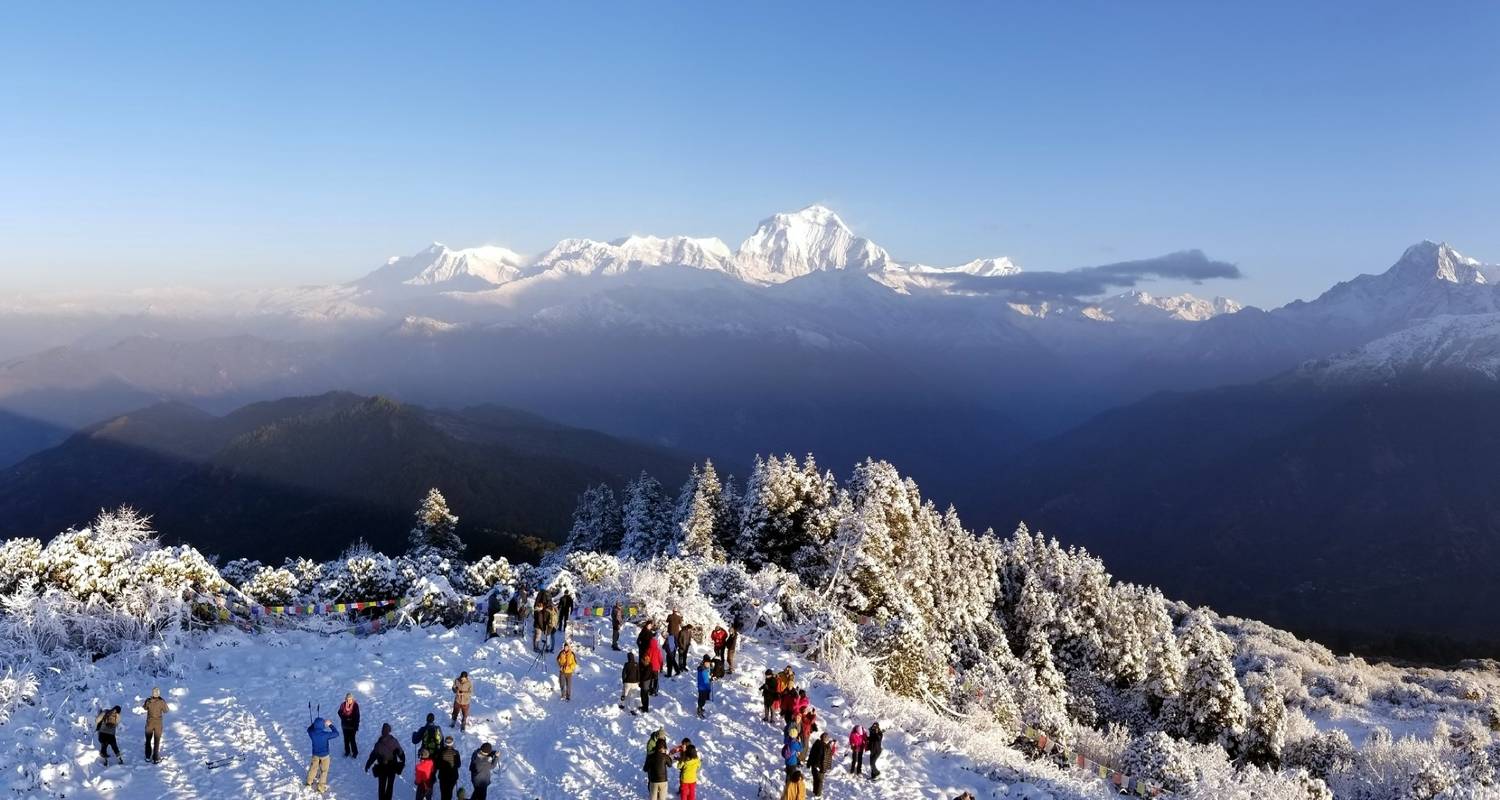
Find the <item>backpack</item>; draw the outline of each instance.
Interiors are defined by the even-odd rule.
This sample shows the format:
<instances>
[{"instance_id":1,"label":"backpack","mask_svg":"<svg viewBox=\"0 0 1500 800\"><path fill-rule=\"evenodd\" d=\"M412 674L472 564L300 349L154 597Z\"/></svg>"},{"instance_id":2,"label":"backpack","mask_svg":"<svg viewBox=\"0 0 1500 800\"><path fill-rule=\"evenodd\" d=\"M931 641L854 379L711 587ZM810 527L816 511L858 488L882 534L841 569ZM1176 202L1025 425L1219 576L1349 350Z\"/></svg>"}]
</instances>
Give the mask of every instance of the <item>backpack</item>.
<instances>
[{"instance_id":1,"label":"backpack","mask_svg":"<svg viewBox=\"0 0 1500 800\"><path fill-rule=\"evenodd\" d=\"M437 753L442 749L443 743L441 730L434 724L424 727L422 745L435 758Z\"/></svg>"},{"instance_id":2,"label":"backpack","mask_svg":"<svg viewBox=\"0 0 1500 800\"><path fill-rule=\"evenodd\" d=\"M104 711L99 714L96 719L95 731L98 732L102 731L102 726L109 711Z\"/></svg>"}]
</instances>

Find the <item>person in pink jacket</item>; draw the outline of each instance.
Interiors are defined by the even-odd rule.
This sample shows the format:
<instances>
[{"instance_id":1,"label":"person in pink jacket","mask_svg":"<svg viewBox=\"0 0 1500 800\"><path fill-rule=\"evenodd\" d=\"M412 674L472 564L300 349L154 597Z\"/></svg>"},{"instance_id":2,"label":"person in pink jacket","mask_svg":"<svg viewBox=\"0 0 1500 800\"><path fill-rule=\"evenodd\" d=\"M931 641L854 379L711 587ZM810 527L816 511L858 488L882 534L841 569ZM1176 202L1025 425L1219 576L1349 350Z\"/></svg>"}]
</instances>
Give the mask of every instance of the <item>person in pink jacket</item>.
<instances>
[{"instance_id":1,"label":"person in pink jacket","mask_svg":"<svg viewBox=\"0 0 1500 800\"><path fill-rule=\"evenodd\" d=\"M862 727L856 724L849 737L849 743L852 753L851 774L862 774L866 734Z\"/></svg>"}]
</instances>

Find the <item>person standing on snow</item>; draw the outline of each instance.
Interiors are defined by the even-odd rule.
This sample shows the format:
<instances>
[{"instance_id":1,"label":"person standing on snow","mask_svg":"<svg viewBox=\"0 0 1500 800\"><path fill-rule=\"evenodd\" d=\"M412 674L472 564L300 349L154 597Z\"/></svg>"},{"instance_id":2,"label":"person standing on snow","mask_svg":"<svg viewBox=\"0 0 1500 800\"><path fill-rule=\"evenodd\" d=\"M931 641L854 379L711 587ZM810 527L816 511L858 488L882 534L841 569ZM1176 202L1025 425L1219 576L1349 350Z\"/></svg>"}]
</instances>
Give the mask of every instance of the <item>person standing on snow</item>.
<instances>
[{"instance_id":1,"label":"person standing on snow","mask_svg":"<svg viewBox=\"0 0 1500 800\"><path fill-rule=\"evenodd\" d=\"M696 787L701 766L701 759L695 746L689 738L684 738L675 752L677 760L676 765L680 772L679 793L679 800L696 800Z\"/></svg>"},{"instance_id":2,"label":"person standing on snow","mask_svg":"<svg viewBox=\"0 0 1500 800\"><path fill-rule=\"evenodd\" d=\"M565 641L562 649L556 659L559 669L559 684L561 700L572 701L572 681L578 665L576 657L569 643Z\"/></svg>"},{"instance_id":3,"label":"person standing on snow","mask_svg":"<svg viewBox=\"0 0 1500 800\"><path fill-rule=\"evenodd\" d=\"M109 752L112 747L118 763L123 765L123 760L116 739L116 732L121 719L122 708L117 705L109 709L102 711L96 718L96 731L101 759L106 767L109 762Z\"/></svg>"},{"instance_id":4,"label":"person standing on snow","mask_svg":"<svg viewBox=\"0 0 1500 800\"><path fill-rule=\"evenodd\" d=\"M674 606L666 619L667 625L667 635L675 637L680 631L683 619L678 608Z\"/></svg>"},{"instance_id":5,"label":"person standing on snow","mask_svg":"<svg viewBox=\"0 0 1500 800\"><path fill-rule=\"evenodd\" d=\"M547 652L556 652L556 641L559 624L559 615L557 606L549 600L546 610L547 618L547 626L546 630L548 639L547 648Z\"/></svg>"},{"instance_id":6,"label":"person standing on snow","mask_svg":"<svg viewBox=\"0 0 1500 800\"><path fill-rule=\"evenodd\" d=\"M666 677L671 678L680 672L676 659L677 641L676 637L670 634L665 637L663 644L664 648L664 658L666 673Z\"/></svg>"},{"instance_id":7,"label":"person standing on snow","mask_svg":"<svg viewBox=\"0 0 1500 800\"><path fill-rule=\"evenodd\" d=\"M659 740L654 733L648 745L648 754L643 765L643 771L647 774L648 786L647 800L668 800L668 776L670 761L664 736Z\"/></svg>"},{"instance_id":8,"label":"person standing on snow","mask_svg":"<svg viewBox=\"0 0 1500 800\"><path fill-rule=\"evenodd\" d=\"M663 652L653 636L646 648L646 663L649 667L649 671L644 678L642 688L643 694L656 695L659 690L659 675L664 661Z\"/></svg>"},{"instance_id":9,"label":"person standing on snow","mask_svg":"<svg viewBox=\"0 0 1500 800\"><path fill-rule=\"evenodd\" d=\"M776 674L770 669L766 668L763 682L760 689L763 702L763 722L772 722L772 709L777 704L779 697Z\"/></svg>"},{"instance_id":10,"label":"person standing on snow","mask_svg":"<svg viewBox=\"0 0 1500 800\"><path fill-rule=\"evenodd\" d=\"M640 664L636 660L634 653L627 653L625 663L622 669L622 692L620 697L619 708L624 709L632 693L639 690L638 686L641 679L641 671Z\"/></svg>"},{"instance_id":11,"label":"person standing on snow","mask_svg":"<svg viewBox=\"0 0 1500 800\"><path fill-rule=\"evenodd\" d=\"M542 639L547 621L547 614L544 591L538 591L533 608L533 650L538 653L543 652Z\"/></svg>"},{"instance_id":12,"label":"person standing on snow","mask_svg":"<svg viewBox=\"0 0 1500 800\"><path fill-rule=\"evenodd\" d=\"M487 800L487 792L492 779L492 772L497 767L499 758L491 743L485 742L471 755L470 764L471 781L474 791L470 800Z\"/></svg>"},{"instance_id":13,"label":"person standing on snow","mask_svg":"<svg viewBox=\"0 0 1500 800\"><path fill-rule=\"evenodd\" d=\"M862 727L856 724L849 737L849 743L852 754L852 759L850 772L857 775L862 774L863 770L865 748L867 740L866 733Z\"/></svg>"},{"instance_id":14,"label":"person standing on snow","mask_svg":"<svg viewBox=\"0 0 1500 800\"><path fill-rule=\"evenodd\" d=\"M825 774L833 768L836 758L836 744L828 733L824 732L812 745L808 760L812 775L812 796L821 796Z\"/></svg>"},{"instance_id":15,"label":"person standing on snow","mask_svg":"<svg viewBox=\"0 0 1500 800\"><path fill-rule=\"evenodd\" d=\"M413 733L411 737L412 744L426 750L430 756L434 754L441 749L443 737L441 729L435 722L435 714L429 713L426 718L426 724Z\"/></svg>"},{"instance_id":16,"label":"person standing on snow","mask_svg":"<svg viewBox=\"0 0 1500 800\"><path fill-rule=\"evenodd\" d=\"M612 642L612 648L615 652L620 650L619 641L620 632L624 622L624 609L620 601L616 601L611 610Z\"/></svg>"},{"instance_id":17,"label":"person standing on snow","mask_svg":"<svg viewBox=\"0 0 1500 800\"><path fill-rule=\"evenodd\" d=\"M740 622L736 620L727 637L724 654L726 669L729 674L735 673L735 661L741 630Z\"/></svg>"},{"instance_id":18,"label":"person standing on snow","mask_svg":"<svg viewBox=\"0 0 1500 800\"><path fill-rule=\"evenodd\" d=\"M306 729L311 741L311 761L307 774L305 786L312 787L316 784L317 792L327 792L330 761L329 741L339 737L339 733L335 731L332 721L318 716Z\"/></svg>"},{"instance_id":19,"label":"person standing on snow","mask_svg":"<svg viewBox=\"0 0 1500 800\"><path fill-rule=\"evenodd\" d=\"M800 715L800 741L802 742L805 752L809 749L812 742L812 733L818 729L816 710L809 708Z\"/></svg>"},{"instance_id":20,"label":"person standing on snow","mask_svg":"<svg viewBox=\"0 0 1500 800\"><path fill-rule=\"evenodd\" d=\"M343 702L336 711L340 720L344 750L344 756L349 757L354 757L358 755L356 737L360 722L360 711L359 706L352 693L347 693Z\"/></svg>"},{"instance_id":21,"label":"person standing on snow","mask_svg":"<svg viewBox=\"0 0 1500 800\"><path fill-rule=\"evenodd\" d=\"M883 730L878 722L872 722L866 736L866 749L869 754L870 773L871 780L877 780L880 774L877 765L877 761L883 750Z\"/></svg>"},{"instance_id":22,"label":"person standing on snow","mask_svg":"<svg viewBox=\"0 0 1500 800\"><path fill-rule=\"evenodd\" d=\"M725 649L728 639L728 633L723 626L716 626L710 634L710 638L713 648L715 658L723 658L725 654Z\"/></svg>"},{"instance_id":23,"label":"person standing on snow","mask_svg":"<svg viewBox=\"0 0 1500 800\"><path fill-rule=\"evenodd\" d=\"M432 800L436 773L436 766L429 751L425 749L420 749L418 755L418 759L414 772L413 780L415 785L415 800Z\"/></svg>"},{"instance_id":24,"label":"person standing on snow","mask_svg":"<svg viewBox=\"0 0 1500 800\"><path fill-rule=\"evenodd\" d=\"M512 594L507 603L506 610L509 626L509 633L513 636L519 636L523 628L520 598L520 591L518 587Z\"/></svg>"},{"instance_id":25,"label":"person standing on snow","mask_svg":"<svg viewBox=\"0 0 1500 800\"><path fill-rule=\"evenodd\" d=\"M167 702L163 699L159 688L153 688L151 695L143 704L143 708L146 714L145 735L145 759L155 763L160 763L160 748L164 727L164 716L169 710Z\"/></svg>"},{"instance_id":26,"label":"person standing on snow","mask_svg":"<svg viewBox=\"0 0 1500 800\"><path fill-rule=\"evenodd\" d=\"M567 630L570 618L574 609L575 602L571 593L565 590L558 602L558 608L557 606L559 626L560 630L565 640L567 639Z\"/></svg>"},{"instance_id":27,"label":"person standing on snow","mask_svg":"<svg viewBox=\"0 0 1500 800\"><path fill-rule=\"evenodd\" d=\"M711 672L710 658L705 655L696 675L697 695L697 716L701 719L705 718L705 708L710 699L713 679Z\"/></svg>"},{"instance_id":28,"label":"person standing on snow","mask_svg":"<svg viewBox=\"0 0 1500 800\"><path fill-rule=\"evenodd\" d=\"M789 768L786 783L781 800L806 800L807 796L806 786L801 770L794 768Z\"/></svg>"},{"instance_id":29,"label":"person standing on snow","mask_svg":"<svg viewBox=\"0 0 1500 800\"><path fill-rule=\"evenodd\" d=\"M450 727L457 723L460 730L465 731L474 689L472 681L467 671L463 671L455 681L452 687L454 698ZM461 716L463 722L459 722Z\"/></svg>"},{"instance_id":30,"label":"person standing on snow","mask_svg":"<svg viewBox=\"0 0 1500 800\"><path fill-rule=\"evenodd\" d=\"M676 656L678 660L677 671L685 674L693 641L696 634L696 627L690 624L684 624L679 629L676 636Z\"/></svg>"},{"instance_id":31,"label":"person standing on snow","mask_svg":"<svg viewBox=\"0 0 1500 800\"><path fill-rule=\"evenodd\" d=\"M460 754L454 746L454 739L451 735L444 738L443 746L434 758L441 800L452 800L454 790L458 782L462 763Z\"/></svg>"},{"instance_id":32,"label":"person standing on snow","mask_svg":"<svg viewBox=\"0 0 1500 800\"><path fill-rule=\"evenodd\" d=\"M406 758L404 751L395 737L391 734L392 728L388 722L382 725L381 735L372 749L364 768L369 773L374 766L374 774L378 782L378 800L392 800L394 788L395 779L404 769Z\"/></svg>"}]
</instances>

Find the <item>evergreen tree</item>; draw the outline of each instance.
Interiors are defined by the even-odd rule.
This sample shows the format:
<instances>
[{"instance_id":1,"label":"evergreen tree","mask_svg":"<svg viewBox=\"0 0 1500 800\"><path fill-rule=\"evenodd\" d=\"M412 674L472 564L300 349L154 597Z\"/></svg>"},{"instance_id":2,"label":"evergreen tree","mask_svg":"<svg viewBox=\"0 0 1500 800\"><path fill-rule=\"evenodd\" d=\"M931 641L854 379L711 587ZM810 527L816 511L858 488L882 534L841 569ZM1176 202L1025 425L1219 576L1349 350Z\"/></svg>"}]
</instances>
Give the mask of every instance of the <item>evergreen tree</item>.
<instances>
[{"instance_id":1,"label":"evergreen tree","mask_svg":"<svg viewBox=\"0 0 1500 800\"><path fill-rule=\"evenodd\" d=\"M1227 636L1215 629L1206 616L1194 613L1184 622L1180 636L1185 665L1186 683L1180 696L1177 716L1183 736L1198 742L1227 744L1232 736L1243 730L1248 712L1244 691L1236 679L1231 656L1232 646Z\"/></svg>"},{"instance_id":2,"label":"evergreen tree","mask_svg":"<svg viewBox=\"0 0 1500 800\"><path fill-rule=\"evenodd\" d=\"M707 461L701 471L695 466L689 478L681 489L674 519L674 540L671 550L674 554L699 557L721 561L723 554L718 547L716 531L723 518L723 504L722 487L711 461Z\"/></svg>"},{"instance_id":3,"label":"evergreen tree","mask_svg":"<svg viewBox=\"0 0 1500 800\"><path fill-rule=\"evenodd\" d=\"M1273 679L1263 672L1252 672L1246 676L1246 696L1249 707L1246 729L1240 740L1240 755L1246 762L1273 769L1279 768L1287 733L1286 704Z\"/></svg>"},{"instance_id":4,"label":"evergreen tree","mask_svg":"<svg viewBox=\"0 0 1500 800\"><path fill-rule=\"evenodd\" d=\"M658 480L643 471L639 477L627 486L626 499L622 510L623 540L619 553L621 557L642 560L646 560L665 553L672 541L672 504Z\"/></svg>"},{"instance_id":5,"label":"evergreen tree","mask_svg":"<svg viewBox=\"0 0 1500 800\"><path fill-rule=\"evenodd\" d=\"M573 523L565 549L571 552L586 551L613 553L618 551L623 541L623 526L620 507L611 488L604 484L589 487L581 494L573 515Z\"/></svg>"},{"instance_id":6,"label":"evergreen tree","mask_svg":"<svg viewBox=\"0 0 1500 800\"><path fill-rule=\"evenodd\" d=\"M409 551L414 552L427 549L444 558L455 559L464 551L465 545L457 534L458 517L450 512L445 498L438 489L432 488L425 496L415 514L415 524L409 535Z\"/></svg>"},{"instance_id":7,"label":"evergreen tree","mask_svg":"<svg viewBox=\"0 0 1500 800\"><path fill-rule=\"evenodd\" d=\"M740 516L742 509L743 500L738 490L735 477L731 475L725 478L722 485L719 509L719 517L716 521L714 529L715 549L727 557L737 552L741 528Z\"/></svg>"}]
</instances>

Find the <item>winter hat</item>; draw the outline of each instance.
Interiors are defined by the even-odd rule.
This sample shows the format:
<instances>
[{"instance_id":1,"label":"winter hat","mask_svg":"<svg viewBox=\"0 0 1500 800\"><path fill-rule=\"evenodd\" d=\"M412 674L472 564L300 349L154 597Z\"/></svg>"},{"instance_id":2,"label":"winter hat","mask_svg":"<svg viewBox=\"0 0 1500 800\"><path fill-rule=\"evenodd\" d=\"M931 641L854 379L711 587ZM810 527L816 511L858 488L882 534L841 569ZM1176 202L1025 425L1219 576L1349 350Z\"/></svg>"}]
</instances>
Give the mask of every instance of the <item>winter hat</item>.
<instances>
[{"instance_id":1,"label":"winter hat","mask_svg":"<svg viewBox=\"0 0 1500 800\"><path fill-rule=\"evenodd\" d=\"M426 719L427 724L432 724L435 720L435 713L428 713Z\"/></svg>"},{"instance_id":2,"label":"winter hat","mask_svg":"<svg viewBox=\"0 0 1500 800\"><path fill-rule=\"evenodd\" d=\"M418 755L418 759L426 759L430 758L430 752L424 748L419 750Z\"/></svg>"},{"instance_id":3,"label":"winter hat","mask_svg":"<svg viewBox=\"0 0 1500 800\"><path fill-rule=\"evenodd\" d=\"M381 730L382 735L387 735L391 733L392 728L389 723L384 723Z\"/></svg>"},{"instance_id":4,"label":"winter hat","mask_svg":"<svg viewBox=\"0 0 1500 800\"><path fill-rule=\"evenodd\" d=\"M479 749L481 753L488 754L494 751L491 743L487 742L481 745Z\"/></svg>"},{"instance_id":5,"label":"winter hat","mask_svg":"<svg viewBox=\"0 0 1500 800\"><path fill-rule=\"evenodd\" d=\"M153 687L151 696L154 698L161 698L161 693L159 687Z\"/></svg>"},{"instance_id":6,"label":"winter hat","mask_svg":"<svg viewBox=\"0 0 1500 800\"><path fill-rule=\"evenodd\" d=\"M454 739L451 735L444 738L444 745L450 745L454 744Z\"/></svg>"}]
</instances>

